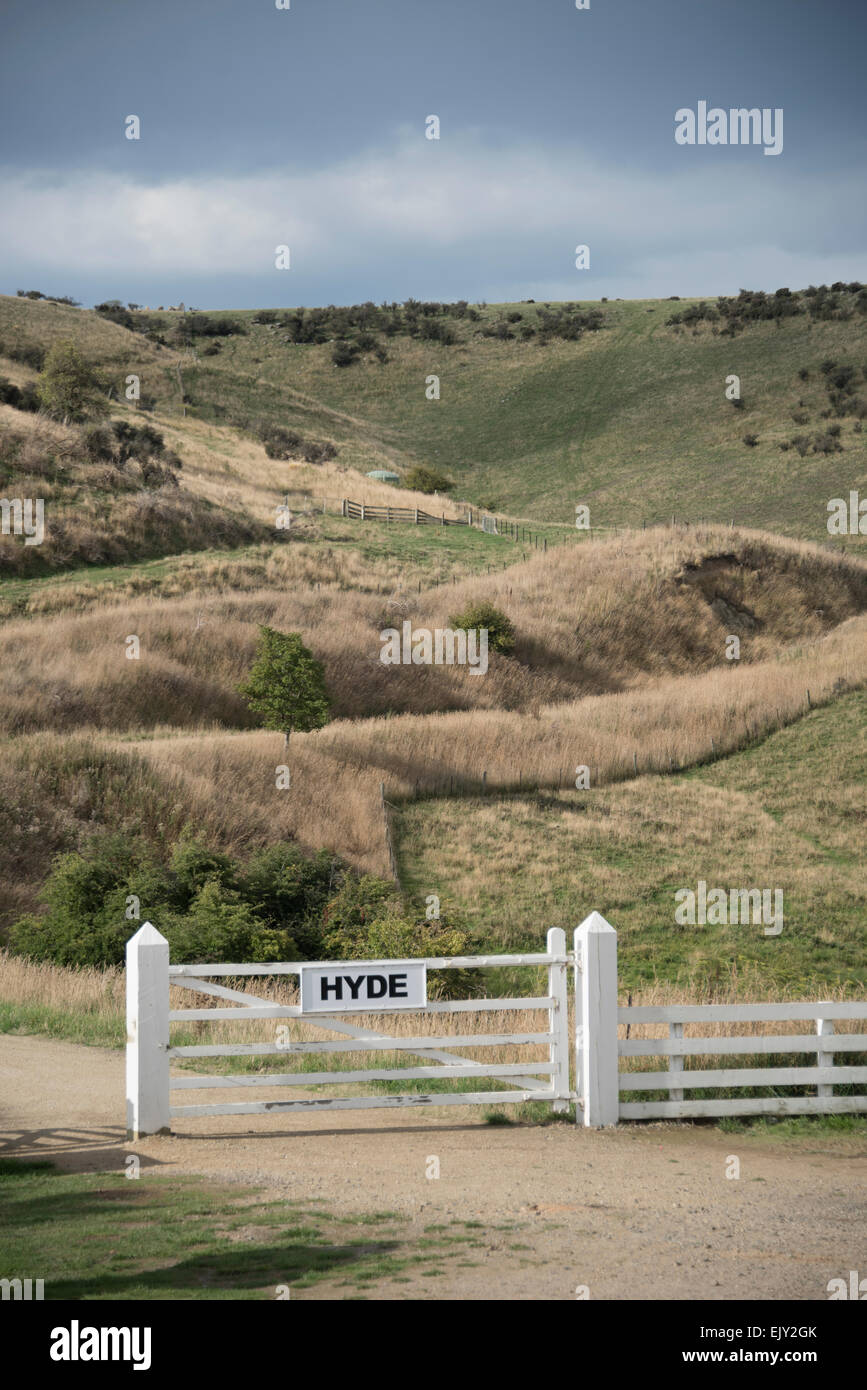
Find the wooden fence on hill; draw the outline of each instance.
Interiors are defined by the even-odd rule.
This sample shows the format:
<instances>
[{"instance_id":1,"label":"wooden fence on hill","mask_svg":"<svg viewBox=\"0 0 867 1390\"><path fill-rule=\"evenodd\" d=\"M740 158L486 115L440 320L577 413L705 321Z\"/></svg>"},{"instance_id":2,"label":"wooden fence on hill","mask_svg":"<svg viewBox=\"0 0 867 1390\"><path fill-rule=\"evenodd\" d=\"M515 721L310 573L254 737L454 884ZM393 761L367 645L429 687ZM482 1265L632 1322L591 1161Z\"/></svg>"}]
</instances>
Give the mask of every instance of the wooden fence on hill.
<instances>
[{"instance_id":1,"label":"wooden fence on hill","mask_svg":"<svg viewBox=\"0 0 867 1390\"><path fill-rule=\"evenodd\" d=\"M448 517L443 513L435 515L418 508L362 504L345 498L341 502L341 516L363 520L384 520L388 523L407 522L418 525L455 526L474 526L489 534L505 536L517 543L524 543L547 552L547 538L521 525L468 506L464 517Z\"/></svg>"},{"instance_id":2,"label":"wooden fence on hill","mask_svg":"<svg viewBox=\"0 0 867 1390\"><path fill-rule=\"evenodd\" d=\"M473 525L473 512L471 507L465 516L458 518L451 518L442 514L438 515L430 514L418 508L406 507L378 506L359 503L343 498L341 505L341 514L346 517L364 520L385 520L389 522L410 522L416 524L423 524L443 526L454 525Z\"/></svg>"}]
</instances>

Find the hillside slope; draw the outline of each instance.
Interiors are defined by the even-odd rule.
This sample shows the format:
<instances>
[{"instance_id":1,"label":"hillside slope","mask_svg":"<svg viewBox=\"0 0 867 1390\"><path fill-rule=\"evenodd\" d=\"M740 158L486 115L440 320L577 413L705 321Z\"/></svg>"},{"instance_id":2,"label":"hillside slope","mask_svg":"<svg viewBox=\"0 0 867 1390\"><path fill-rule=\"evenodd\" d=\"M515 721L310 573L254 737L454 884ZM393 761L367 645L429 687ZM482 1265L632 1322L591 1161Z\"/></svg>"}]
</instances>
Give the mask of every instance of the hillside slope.
<instances>
[{"instance_id":1,"label":"hillside slope","mask_svg":"<svg viewBox=\"0 0 867 1390\"><path fill-rule=\"evenodd\" d=\"M577 306L495 305L453 315L421 315L439 339L402 326L387 332L344 329L355 356L343 367L333 361L340 338L325 325L316 341L297 341L299 311L233 311L207 317L235 325L236 332L197 337L189 314L125 315L151 329L149 338L88 311L0 297L0 373L4 344L47 343L66 333L115 374L138 369L159 414L175 414L254 430L265 421L337 444L341 464L361 470L387 465L400 470L419 462L439 467L455 479L461 496L515 515L569 525L579 502L590 506L592 525L643 525L679 518L737 523L827 541L827 501L857 488L867 493L867 452L861 427L867 412L867 317L864 291L856 285L830 294L790 296L778 314L775 296L724 315L696 301L629 301ZM739 376L741 405L726 399L726 379ZM427 399L426 382L439 377L440 399ZM561 328L544 329L560 314Z\"/></svg>"}]
</instances>

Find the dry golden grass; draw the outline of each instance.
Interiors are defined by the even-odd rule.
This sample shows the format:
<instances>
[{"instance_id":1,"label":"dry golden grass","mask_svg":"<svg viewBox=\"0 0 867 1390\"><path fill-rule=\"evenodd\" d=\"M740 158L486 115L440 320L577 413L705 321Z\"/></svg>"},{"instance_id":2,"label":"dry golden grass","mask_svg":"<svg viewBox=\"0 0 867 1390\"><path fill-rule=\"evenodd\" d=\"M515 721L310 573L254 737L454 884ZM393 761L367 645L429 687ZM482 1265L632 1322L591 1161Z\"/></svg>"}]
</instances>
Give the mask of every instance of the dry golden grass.
<instances>
[{"instance_id":1,"label":"dry golden grass","mask_svg":"<svg viewBox=\"0 0 867 1390\"><path fill-rule=\"evenodd\" d=\"M342 497L370 506L416 507L431 514L455 518L465 515L465 507L444 497L431 496L378 481L337 459L314 465L301 461L270 459L259 441L229 428L188 417L181 419L158 412L149 417L164 436L168 447L179 453L184 462L184 484L192 491L220 505L247 510L258 519L274 525L276 508L288 492L291 509L339 512Z\"/></svg>"},{"instance_id":2,"label":"dry golden grass","mask_svg":"<svg viewBox=\"0 0 867 1390\"><path fill-rule=\"evenodd\" d=\"M123 971L114 967L70 969L47 962L36 962L0 949L0 999L22 1005L34 1004L62 1012L78 1012L108 1019L123 1018L125 1011L125 976Z\"/></svg>"},{"instance_id":3,"label":"dry golden grass","mask_svg":"<svg viewBox=\"0 0 867 1390\"><path fill-rule=\"evenodd\" d=\"M670 679L618 694L590 697L525 714L492 710L360 721L337 721L315 733L293 736L289 754L293 785L284 791L276 788L276 767L285 761L281 736L264 733L159 736L125 745L151 761L165 785L176 785L193 818L217 827L221 838L238 850L270 838L296 837L306 846L331 848L368 872L388 873L378 789L383 781L392 800L430 791L478 790L485 771L489 789L568 785L580 764L590 767L593 786L633 775L633 754L641 772L664 772L708 758L713 740L716 754L733 751L757 735L797 719L804 712L808 688L814 705L867 682L867 618L852 619L821 640L786 652L783 659Z\"/></svg>"},{"instance_id":4,"label":"dry golden grass","mask_svg":"<svg viewBox=\"0 0 867 1390\"><path fill-rule=\"evenodd\" d=\"M208 505L201 497L179 485L148 485L130 469L122 471L105 462L90 461L82 432L77 426L61 426L41 413L20 412L0 405L0 462L15 480L9 490L18 498L40 499L45 505L44 537L40 545L28 546L21 536L0 534L0 576L32 576L51 570L110 563L209 547L232 547L271 538L268 530L244 513Z\"/></svg>"},{"instance_id":5,"label":"dry golden grass","mask_svg":"<svg viewBox=\"0 0 867 1390\"><path fill-rule=\"evenodd\" d=\"M355 549L292 540L292 545L263 544L221 555L198 552L154 562L152 569L140 565L131 573L116 570L109 578L102 572L97 578L76 571L48 584L31 586L26 596L26 612L29 617L67 614L115 608L145 597L166 600L188 597L199 610L216 595L271 591L295 592L300 589L324 589L338 593L353 592L387 597L428 584L432 568L429 558L415 565L388 553L372 558ZM0 617L20 617L20 590L4 599L0 593ZM444 556L438 568L442 581L448 572L463 568Z\"/></svg>"},{"instance_id":6,"label":"dry golden grass","mask_svg":"<svg viewBox=\"0 0 867 1390\"><path fill-rule=\"evenodd\" d=\"M324 664L335 716L357 719L400 712L419 714L472 709L536 711L584 695L624 692L668 676L716 670L724 683L734 674L724 652L728 632L741 632L741 671L797 641L814 639L867 607L867 565L808 545L716 528L687 534L635 533L537 555L499 574L463 579L459 584L413 594L404 586L390 598L336 587L314 588L321 568L308 550L287 568L295 583L284 589L285 564L275 557L266 586L241 593L144 598L80 615L64 614L35 628L28 620L9 623L0 637L0 652L15 653L0 681L6 728L11 732L85 726L132 730L164 725L205 728L216 722L241 728L252 723L236 690L252 662L260 623L298 632ZM379 659L382 631L409 618L415 627L441 628L470 600L490 599L508 613L519 632L514 657L492 655L484 677L455 666L385 666ZM141 638L141 660L126 661L124 639L131 633ZM528 741L514 726L504 731L513 742ZM346 583L359 573L357 564L342 571Z\"/></svg>"}]
</instances>

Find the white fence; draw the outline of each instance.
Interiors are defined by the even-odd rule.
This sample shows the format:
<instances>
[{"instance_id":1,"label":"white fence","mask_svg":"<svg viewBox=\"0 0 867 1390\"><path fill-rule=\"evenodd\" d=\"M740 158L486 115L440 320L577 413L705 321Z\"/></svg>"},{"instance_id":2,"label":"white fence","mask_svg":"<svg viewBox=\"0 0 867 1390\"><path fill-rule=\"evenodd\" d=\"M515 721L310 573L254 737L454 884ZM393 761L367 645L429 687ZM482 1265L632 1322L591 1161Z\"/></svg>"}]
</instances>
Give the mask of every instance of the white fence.
<instances>
[{"instance_id":1,"label":"white fence","mask_svg":"<svg viewBox=\"0 0 867 1390\"><path fill-rule=\"evenodd\" d=\"M595 911L575 930L573 951L567 951L563 929L550 929L545 953L380 962L170 965L168 942L147 922L127 944L127 1127L130 1138L169 1132L173 1118L303 1111L546 1102L562 1113L574 1101L577 1122L594 1127L618 1124L619 1120L774 1114L867 1112L867 1094L835 1095L835 1086L867 1086L867 1065L835 1065L836 1054L867 1053L867 1033L834 1033L835 1021L867 1021L867 1002L772 1003L617 1007L617 933ZM348 1022L345 1012L382 1014L382 1005L364 1004L341 1013L303 1012L300 1004L284 1005L215 983L211 977L300 975L303 970L368 972L423 964L428 969L543 966L548 970L546 996L425 1001L400 1012L459 1016L493 1011L548 1011L548 1028L541 1032L392 1035ZM171 1076L172 1058L247 1057L280 1054L288 1059L341 1052L401 1052L420 1058L426 1065L343 1071ZM172 1105L172 1092L235 1089L248 1096L259 1087L311 1087L411 1080L464 1081L468 1078L507 1080L511 1089L430 1092ZM171 1023L295 1019L341 1037L335 1040L171 1046ZM685 1036L685 1026L810 1019L815 1033ZM814 1054L811 1066L707 1069L686 1067L687 1058L790 1054ZM548 1060L485 1063L453 1049L546 1046ZM813 1088L815 1095L684 1099L687 1090L793 1088ZM169 1009L170 985L225 999L227 1007ZM571 1088L567 971L574 970L574 1035L575 1085ZM666 1071L620 1071L620 1058L662 1057ZM666 1100L620 1101L621 1092L667 1091ZM630 1038L635 1025L664 1025L667 1037Z\"/></svg>"}]
</instances>

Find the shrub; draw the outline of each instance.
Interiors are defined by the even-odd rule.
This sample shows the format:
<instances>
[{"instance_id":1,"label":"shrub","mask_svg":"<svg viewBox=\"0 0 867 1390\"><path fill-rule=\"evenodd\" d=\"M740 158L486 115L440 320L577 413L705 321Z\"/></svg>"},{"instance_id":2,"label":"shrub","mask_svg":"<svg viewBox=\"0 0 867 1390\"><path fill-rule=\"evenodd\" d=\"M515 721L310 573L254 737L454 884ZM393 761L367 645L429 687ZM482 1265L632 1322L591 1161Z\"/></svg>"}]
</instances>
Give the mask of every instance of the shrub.
<instances>
[{"instance_id":1,"label":"shrub","mask_svg":"<svg viewBox=\"0 0 867 1390\"><path fill-rule=\"evenodd\" d=\"M372 922L394 910L399 906L399 898L394 884L371 875L354 876L346 874L336 893L330 898L323 912L323 950L329 958L339 958L342 951L348 950L345 942L365 932Z\"/></svg>"},{"instance_id":2,"label":"shrub","mask_svg":"<svg viewBox=\"0 0 867 1390\"><path fill-rule=\"evenodd\" d=\"M445 493L454 489L455 484L444 475L429 467L422 465L418 465L408 470L404 478L404 487L413 490L429 494L437 492Z\"/></svg>"},{"instance_id":3,"label":"shrub","mask_svg":"<svg viewBox=\"0 0 867 1390\"><path fill-rule=\"evenodd\" d=\"M467 631L478 629L487 629L489 649L505 654L511 653L515 645L515 629L510 619L490 602L483 601L469 604L460 614L450 617L449 622L452 628Z\"/></svg>"},{"instance_id":4,"label":"shrub","mask_svg":"<svg viewBox=\"0 0 867 1390\"><path fill-rule=\"evenodd\" d=\"M102 393L102 386L93 368L82 358L71 339L55 343L47 354L38 387L40 402L49 413L59 418L78 421L93 415L105 414L108 409L107 401Z\"/></svg>"},{"instance_id":5,"label":"shrub","mask_svg":"<svg viewBox=\"0 0 867 1390\"><path fill-rule=\"evenodd\" d=\"M306 441L301 448L302 456L308 463L319 464L337 457L337 450L333 443L326 441Z\"/></svg>"},{"instance_id":6,"label":"shrub","mask_svg":"<svg viewBox=\"0 0 867 1390\"><path fill-rule=\"evenodd\" d=\"M263 440L267 457L274 459L286 459L296 456L302 444L302 436L296 432L279 426L265 426L260 432L260 436Z\"/></svg>"},{"instance_id":7,"label":"shrub","mask_svg":"<svg viewBox=\"0 0 867 1390\"><path fill-rule=\"evenodd\" d=\"M150 918L170 942L172 960L179 962L230 958L240 962L322 958L322 915L338 870L352 886L358 881L333 857L323 852L308 859L295 844L276 844L253 855L246 866L186 835L175 844L168 864L158 861L148 846L138 839L105 832L93 837L82 852L58 856L41 895L48 911L23 917L10 928L9 945L17 953L69 966L122 964L126 941L136 930L140 919L127 917L130 895L138 897L142 918Z\"/></svg>"},{"instance_id":8,"label":"shrub","mask_svg":"<svg viewBox=\"0 0 867 1390\"><path fill-rule=\"evenodd\" d=\"M331 934L325 939L327 958L353 960L402 959L424 957L445 957L469 954L469 937L465 930L442 921L417 920L395 907L365 925L342 935ZM458 999L479 993L485 987L477 970L457 968L437 971L428 980L428 997Z\"/></svg>"},{"instance_id":9,"label":"shrub","mask_svg":"<svg viewBox=\"0 0 867 1390\"><path fill-rule=\"evenodd\" d=\"M332 361L334 365L343 368L352 365L356 358L358 349L353 345L343 339L335 343L332 352Z\"/></svg>"},{"instance_id":10,"label":"shrub","mask_svg":"<svg viewBox=\"0 0 867 1390\"><path fill-rule=\"evenodd\" d=\"M37 413L40 409L40 401L37 388L29 382L20 388L7 379L0 376L0 401L22 411Z\"/></svg>"},{"instance_id":11,"label":"shrub","mask_svg":"<svg viewBox=\"0 0 867 1390\"><path fill-rule=\"evenodd\" d=\"M461 926L442 919L436 921L420 920L406 911L394 884L370 875L360 876L346 875L337 892L326 906L323 918L322 952L325 959L392 959L469 954L470 942L468 932ZM482 983L477 971L458 970L437 972L437 978L429 983L430 997L464 998L476 992Z\"/></svg>"},{"instance_id":12,"label":"shrub","mask_svg":"<svg viewBox=\"0 0 867 1390\"><path fill-rule=\"evenodd\" d=\"M754 434L750 433L744 436L742 442L749 447L754 447L758 445L759 441L758 437Z\"/></svg>"}]
</instances>

